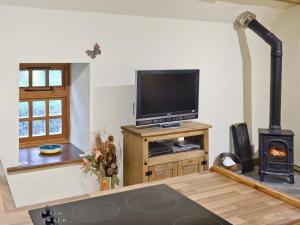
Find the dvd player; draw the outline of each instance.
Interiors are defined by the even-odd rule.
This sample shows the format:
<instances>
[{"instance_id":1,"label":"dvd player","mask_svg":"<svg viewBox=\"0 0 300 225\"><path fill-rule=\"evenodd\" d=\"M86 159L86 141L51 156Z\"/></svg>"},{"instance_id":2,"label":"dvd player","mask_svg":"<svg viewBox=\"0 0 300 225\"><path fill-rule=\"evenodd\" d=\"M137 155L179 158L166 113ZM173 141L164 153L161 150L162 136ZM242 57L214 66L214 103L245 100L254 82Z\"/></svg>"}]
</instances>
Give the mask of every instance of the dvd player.
<instances>
[{"instance_id":1,"label":"dvd player","mask_svg":"<svg viewBox=\"0 0 300 225\"><path fill-rule=\"evenodd\" d=\"M186 141L173 141L167 140L165 141L160 141L150 142L149 145L149 157L153 156L157 156L159 155L175 153L193 150L200 150L201 145Z\"/></svg>"},{"instance_id":2,"label":"dvd player","mask_svg":"<svg viewBox=\"0 0 300 225\"><path fill-rule=\"evenodd\" d=\"M155 142L150 142L149 145L149 157L154 156L165 154L173 153L172 147L174 144L174 142L170 141L157 141Z\"/></svg>"}]
</instances>

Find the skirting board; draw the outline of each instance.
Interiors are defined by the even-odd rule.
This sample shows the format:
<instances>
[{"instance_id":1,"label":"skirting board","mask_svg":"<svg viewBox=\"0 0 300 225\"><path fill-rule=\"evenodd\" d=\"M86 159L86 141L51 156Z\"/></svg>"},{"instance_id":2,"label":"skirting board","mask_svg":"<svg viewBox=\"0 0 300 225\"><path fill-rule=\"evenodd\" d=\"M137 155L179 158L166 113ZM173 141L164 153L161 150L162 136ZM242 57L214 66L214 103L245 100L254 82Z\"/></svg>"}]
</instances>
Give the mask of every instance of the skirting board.
<instances>
[{"instance_id":1,"label":"skirting board","mask_svg":"<svg viewBox=\"0 0 300 225\"><path fill-rule=\"evenodd\" d=\"M294 198L288 195L281 192L275 190L269 187L263 185L231 171L221 167L217 166L213 166L212 168L211 166L211 171L216 172L231 179L248 186L262 192L266 194L282 201L295 207L300 208L300 199Z\"/></svg>"}]
</instances>

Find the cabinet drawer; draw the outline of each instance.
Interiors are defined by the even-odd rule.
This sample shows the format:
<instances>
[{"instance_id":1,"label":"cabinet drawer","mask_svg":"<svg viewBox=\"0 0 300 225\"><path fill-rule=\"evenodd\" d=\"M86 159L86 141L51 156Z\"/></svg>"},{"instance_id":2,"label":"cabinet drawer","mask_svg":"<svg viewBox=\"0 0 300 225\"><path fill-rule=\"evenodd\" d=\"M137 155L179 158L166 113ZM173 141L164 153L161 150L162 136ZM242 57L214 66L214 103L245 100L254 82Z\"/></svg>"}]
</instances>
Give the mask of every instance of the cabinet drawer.
<instances>
[{"instance_id":1,"label":"cabinet drawer","mask_svg":"<svg viewBox=\"0 0 300 225\"><path fill-rule=\"evenodd\" d=\"M149 167L150 171L152 171L152 175L150 176L149 177L149 181L159 180L168 178L173 177L178 175L178 171L177 173L178 167L177 162L173 162L175 163L171 163L161 164Z\"/></svg>"},{"instance_id":2,"label":"cabinet drawer","mask_svg":"<svg viewBox=\"0 0 300 225\"><path fill-rule=\"evenodd\" d=\"M193 164L195 165L186 166L182 168L182 175L186 175L199 172L199 166L197 164Z\"/></svg>"},{"instance_id":3,"label":"cabinet drawer","mask_svg":"<svg viewBox=\"0 0 300 225\"><path fill-rule=\"evenodd\" d=\"M154 176L151 178L154 180L160 180L170 178L174 176L173 173L173 171L171 170L165 170L167 171L163 171L159 172L157 170L155 174L154 172Z\"/></svg>"},{"instance_id":4,"label":"cabinet drawer","mask_svg":"<svg viewBox=\"0 0 300 225\"><path fill-rule=\"evenodd\" d=\"M160 172L168 170L172 170L173 168L173 163L169 163L165 164L162 164L154 166L153 167L156 172Z\"/></svg>"},{"instance_id":5,"label":"cabinet drawer","mask_svg":"<svg viewBox=\"0 0 300 225\"><path fill-rule=\"evenodd\" d=\"M200 158L194 158L192 159L183 160L182 162L182 166L189 166L197 164L199 164L201 160Z\"/></svg>"},{"instance_id":6,"label":"cabinet drawer","mask_svg":"<svg viewBox=\"0 0 300 225\"><path fill-rule=\"evenodd\" d=\"M178 164L178 174L181 175L185 175L200 172L201 170L201 166L202 157L198 157L196 158L188 159L179 161Z\"/></svg>"}]
</instances>

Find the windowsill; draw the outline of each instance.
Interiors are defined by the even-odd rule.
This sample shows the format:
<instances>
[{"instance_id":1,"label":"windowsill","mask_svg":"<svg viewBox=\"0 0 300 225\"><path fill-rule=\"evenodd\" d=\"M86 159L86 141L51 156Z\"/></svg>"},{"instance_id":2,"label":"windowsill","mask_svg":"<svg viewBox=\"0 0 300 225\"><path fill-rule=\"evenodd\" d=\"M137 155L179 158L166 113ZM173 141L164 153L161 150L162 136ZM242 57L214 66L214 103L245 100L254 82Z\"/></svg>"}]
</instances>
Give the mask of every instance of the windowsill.
<instances>
[{"instance_id":1,"label":"windowsill","mask_svg":"<svg viewBox=\"0 0 300 225\"><path fill-rule=\"evenodd\" d=\"M39 147L23 148L19 150L19 159L20 165L18 166L6 168L8 173L25 172L29 170L47 168L69 164L79 164L83 161L78 155L84 153L72 144L62 144L62 149L61 153L56 154L52 155L44 155L39 153Z\"/></svg>"}]
</instances>

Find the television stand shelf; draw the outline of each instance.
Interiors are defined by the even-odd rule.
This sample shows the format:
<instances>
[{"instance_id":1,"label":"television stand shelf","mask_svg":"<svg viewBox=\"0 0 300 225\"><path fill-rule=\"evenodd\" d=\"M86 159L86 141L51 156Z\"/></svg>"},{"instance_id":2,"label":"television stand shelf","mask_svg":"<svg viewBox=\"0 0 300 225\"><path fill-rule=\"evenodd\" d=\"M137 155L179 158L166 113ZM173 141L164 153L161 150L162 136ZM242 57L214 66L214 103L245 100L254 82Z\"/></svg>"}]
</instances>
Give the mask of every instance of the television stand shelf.
<instances>
[{"instance_id":1,"label":"television stand shelf","mask_svg":"<svg viewBox=\"0 0 300 225\"><path fill-rule=\"evenodd\" d=\"M208 157L209 147L208 138L210 125L192 121L182 122L180 126L175 128L147 127L126 126L122 126L123 137L124 161L124 184L125 186L134 184L163 179L176 176L199 172L203 172L208 170ZM156 156L149 156L149 143L157 141L170 140L176 141L182 139L200 145L200 149L193 150Z\"/></svg>"}]
</instances>

